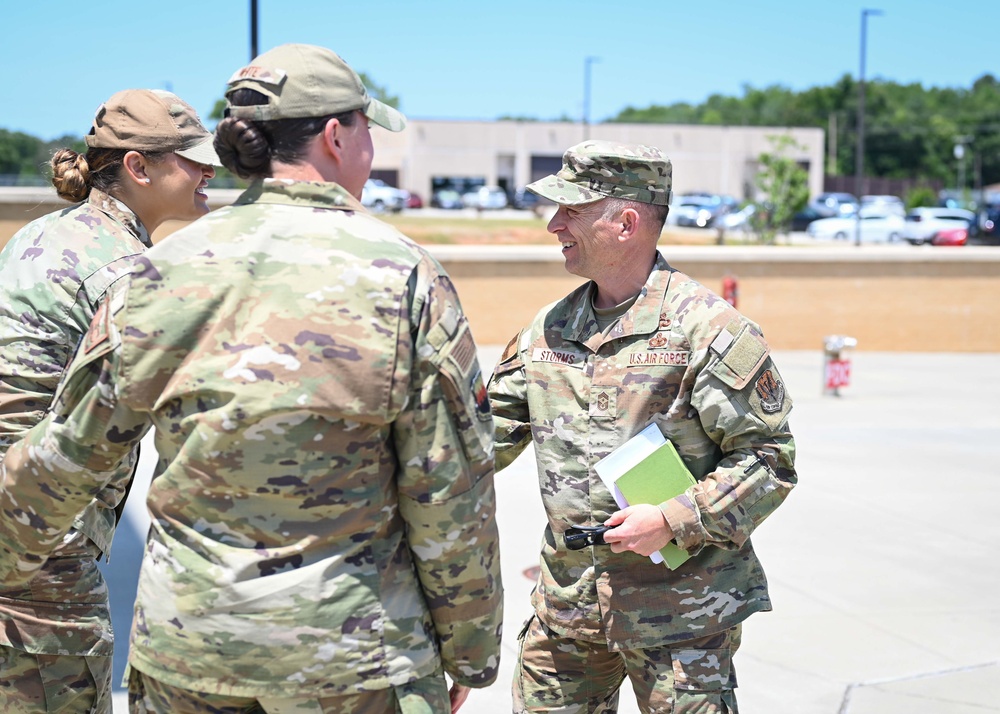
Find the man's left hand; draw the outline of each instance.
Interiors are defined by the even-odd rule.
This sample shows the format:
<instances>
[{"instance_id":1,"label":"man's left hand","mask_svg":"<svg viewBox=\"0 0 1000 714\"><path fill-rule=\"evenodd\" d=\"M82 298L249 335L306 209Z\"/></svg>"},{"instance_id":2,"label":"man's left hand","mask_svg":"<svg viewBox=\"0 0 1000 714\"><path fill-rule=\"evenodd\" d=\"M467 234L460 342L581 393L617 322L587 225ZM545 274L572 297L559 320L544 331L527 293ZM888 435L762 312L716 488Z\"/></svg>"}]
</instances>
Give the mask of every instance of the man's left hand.
<instances>
[{"instance_id":1,"label":"man's left hand","mask_svg":"<svg viewBox=\"0 0 1000 714\"><path fill-rule=\"evenodd\" d=\"M470 687L453 682L449 692L449 696L451 705L451 713L456 714L467 699L471 691Z\"/></svg>"},{"instance_id":2,"label":"man's left hand","mask_svg":"<svg viewBox=\"0 0 1000 714\"><path fill-rule=\"evenodd\" d=\"M613 528L604 533L604 539L611 547L612 551L618 553L629 550L644 556L648 556L661 549L673 539L674 535L663 514L657 506L646 504L638 504L613 513L603 524Z\"/></svg>"}]
</instances>

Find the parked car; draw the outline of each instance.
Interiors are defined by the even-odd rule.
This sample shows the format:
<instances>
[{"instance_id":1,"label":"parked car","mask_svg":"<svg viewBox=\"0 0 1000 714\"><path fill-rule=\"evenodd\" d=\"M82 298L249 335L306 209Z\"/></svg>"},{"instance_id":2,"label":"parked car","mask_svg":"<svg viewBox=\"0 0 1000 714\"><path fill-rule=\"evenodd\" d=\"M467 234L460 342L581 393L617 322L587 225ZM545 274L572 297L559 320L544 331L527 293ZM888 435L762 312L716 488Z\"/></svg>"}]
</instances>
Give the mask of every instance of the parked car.
<instances>
[{"instance_id":1,"label":"parked car","mask_svg":"<svg viewBox=\"0 0 1000 714\"><path fill-rule=\"evenodd\" d=\"M940 231L933 236L930 243L935 246L963 246L967 244L970 231L966 228L951 228Z\"/></svg>"},{"instance_id":2,"label":"parked car","mask_svg":"<svg viewBox=\"0 0 1000 714\"><path fill-rule=\"evenodd\" d=\"M522 188L515 191L513 199L513 207L517 209L528 210L532 210L547 205L552 205L553 202L538 195L524 188Z\"/></svg>"},{"instance_id":3,"label":"parked car","mask_svg":"<svg viewBox=\"0 0 1000 714\"><path fill-rule=\"evenodd\" d=\"M905 216L906 212L905 204L901 198L893 195L866 195L861 198L859 213L862 215L894 215Z\"/></svg>"},{"instance_id":4,"label":"parked car","mask_svg":"<svg viewBox=\"0 0 1000 714\"><path fill-rule=\"evenodd\" d=\"M857 197L850 193L832 192L826 192L820 194L807 205L822 217L831 217L851 215L858 211L859 203Z\"/></svg>"},{"instance_id":5,"label":"parked car","mask_svg":"<svg viewBox=\"0 0 1000 714\"><path fill-rule=\"evenodd\" d=\"M980 209L978 222L969 233L967 244L972 245L1000 245L1000 204L994 203L988 203Z\"/></svg>"},{"instance_id":6,"label":"parked car","mask_svg":"<svg viewBox=\"0 0 1000 714\"><path fill-rule=\"evenodd\" d=\"M463 203L461 194L457 191L452 189L441 189L432 193L431 202L431 206L444 209L458 209L463 208Z\"/></svg>"},{"instance_id":7,"label":"parked car","mask_svg":"<svg viewBox=\"0 0 1000 714\"><path fill-rule=\"evenodd\" d=\"M706 228L710 227L715 220L734 209L737 203L732 197L705 193L679 195L670 211L671 222L679 226Z\"/></svg>"},{"instance_id":8,"label":"parked car","mask_svg":"<svg viewBox=\"0 0 1000 714\"><path fill-rule=\"evenodd\" d=\"M903 238L912 244L919 245L930 242L933 237L940 231L954 228L964 228L968 230L976 219L975 215L972 211L956 208L926 207L920 207L912 210L905 216L905 226L903 232Z\"/></svg>"},{"instance_id":9,"label":"parked car","mask_svg":"<svg viewBox=\"0 0 1000 714\"><path fill-rule=\"evenodd\" d=\"M406 208L423 208L424 204L422 197L418 194L414 192L409 192L409 197L406 203Z\"/></svg>"},{"instance_id":10,"label":"parked car","mask_svg":"<svg viewBox=\"0 0 1000 714\"><path fill-rule=\"evenodd\" d=\"M409 198L409 192L391 186L378 179L368 179L363 187L361 203L373 212L378 213L386 211L398 212L404 208Z\"/></svg>"},{"instance_id":11,"label":"parked car","mask_svg":"<svg viewBox=\"0 0 1000 714\"><path fill-rule=\"evenodd\" d=\"M813 208L808 206L793 215L791 223L791 231L806 231L809 224L816 220L825 217Z\"/></svg>"},{"instance_id":12,"label":"parked car","mask_svg":"<svg viewBox=\"0 0 1000 714\"><path fill-rule=\"evenodd\" d=\"M862 242L892 242L897 241L902 237L905 222L902 217L896 215L834 217L818 219L809 224L806 232L812 237L821 239L854 240L857 234L857 226L860 221L860 236Z\"/></svg>"},{"instance_id":13,"label":"parked car","mask_svg":"<svg viewBox=\"0 0 1000 714\"><path fill-rule=\"evenodd\" d=\"M717 218L713 223L713 227L726 231L734 231L749 232L751 229L750 221L757 209L756 204L748 204L738 211L727 213Z\"/></svg>"},{"instance_id":14,"label":"parked car","mask_svg":"<svg viewBox=\"0 0 1000 714\"><path fill-rule=\"evenodd\" d=\"M501 188L494 186L483 186L462 195L462 202L465 207L475 208L481 210L501 209L507 207L508 201L506 192Z\"/></svg>"}]
</instances>

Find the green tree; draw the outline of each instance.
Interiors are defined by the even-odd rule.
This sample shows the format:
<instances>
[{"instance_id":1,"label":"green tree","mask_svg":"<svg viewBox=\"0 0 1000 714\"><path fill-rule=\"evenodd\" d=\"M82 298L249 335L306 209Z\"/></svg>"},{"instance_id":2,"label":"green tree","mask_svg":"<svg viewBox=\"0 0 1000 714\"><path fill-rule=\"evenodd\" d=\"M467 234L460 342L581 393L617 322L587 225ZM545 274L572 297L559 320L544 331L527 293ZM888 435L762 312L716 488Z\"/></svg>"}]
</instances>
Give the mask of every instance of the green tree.
<instances>
[{"instance_id":1,"label":"green tree","mask_svg":"<svg viewBox=\"0 0 1000 714\"><path fill-rule=\"evenodd\" d=\"M44 141L28 134L0 129L0 174L9 177L5 180L21 184L43 184L49 175L49 163L54 152L62 147L70 148L81 153L86 151L86 143L80 138L67 135L50 141Z\"/></svg>"},{"instance_id":2,"label":"green tree","mask_svg":"<svg viewBox=\"0 0 1000 714\"><path fill-rule=\"evenodd\" d=\"M865 163L867 175L897 178L915 178L955 185L957 165L952 151L959 135L968 138L967 174L970 185L1000 183L1000 83L994 76L987 73L975 81L971 88L924 88L920 83L902 84L877 80L866 82L866 120ZM609 122L727 125L732 126L781 126L818 127L826 130L827 154L834 150L834 162L827 170L840 175L853 175L856 166L858 91L858 81L846 73L832 85L795 92L779 85L761 88L744 85L741 97L709 96L701 105L682 102L669 105L653 104L646 108L627 106Z\"/></svg>"},{"instance_id":3,"label":"green tree","mask_svg":"<svg viewBox=\"0 0 1000 714\"><path fill-rule=\"evenodd\" d=\"M793 215L804 207L808 199L808 174L794 159L786 155L788 151L803 148L789 135L768 136L773 151L762 153L758 159L760 168L755 178L755 184L765 198L764 209L753 214L751 224L758 242L773 244L778 232L787 232Z\"/></svg>"}]
</instances>

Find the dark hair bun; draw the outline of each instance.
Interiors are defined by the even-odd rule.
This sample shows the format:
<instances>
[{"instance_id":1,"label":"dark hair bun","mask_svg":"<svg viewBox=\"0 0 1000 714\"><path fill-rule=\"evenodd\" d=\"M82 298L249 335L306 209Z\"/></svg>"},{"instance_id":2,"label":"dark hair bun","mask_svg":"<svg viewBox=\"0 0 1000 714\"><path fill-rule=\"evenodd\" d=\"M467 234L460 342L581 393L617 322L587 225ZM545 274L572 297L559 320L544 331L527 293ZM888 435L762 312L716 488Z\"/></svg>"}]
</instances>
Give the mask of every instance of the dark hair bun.
<instances>
[{"instance_id":1,"label":"dark hair bun","mask_svg":"<svg viewBox=\"0 0 1000 714\"><path fill-rule=\"evenodd\" d=\"M85 156L71 149L65 148L57 151L53 156L50 163L53 173L51 181L56 190L59 197L72 202L81 202L87 198L91 189L90 167Z\"/></svg>"},{"instance_id":2,"label":"dark hair bun","mask_svg":"<svg viewBox=\"0 0 1000 714\"><path fill-rule=\"evenodd\" d=\"M214 147L222 165L241 178L247 179L270 176L272 151L268 138L258 126L243 119L232 117L226 117L218 125L215 132Z\"/></svg>"}]
</instances>

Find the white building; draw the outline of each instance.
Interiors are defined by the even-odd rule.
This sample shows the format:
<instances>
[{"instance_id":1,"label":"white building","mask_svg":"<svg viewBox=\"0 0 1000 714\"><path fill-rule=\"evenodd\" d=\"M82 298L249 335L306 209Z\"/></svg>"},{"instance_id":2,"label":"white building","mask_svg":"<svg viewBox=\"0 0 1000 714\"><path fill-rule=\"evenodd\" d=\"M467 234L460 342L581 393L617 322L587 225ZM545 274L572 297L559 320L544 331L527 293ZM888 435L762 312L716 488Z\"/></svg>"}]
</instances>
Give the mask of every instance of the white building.
<instances>
[{"instance_id":1,"label":"white building","mask_svg":"<svg viewBox=\"0 0 1000 714\"><path fill-rule=\"evenodd\" d=\"M803 128L603 123L587 126L566 122L497 121L493 122L410 120L405 131L394 133L376 128L372 132L375 149L373 176L428 199L434 190L444 187L464 188L477 185L499 185L510 193L528 183L560 169L563 151L584 139L585 130L589 138L656 146L673 161L674 195L699 191L732 195L741 200L755 198L754 180L760 154L775 150L769 137L788 135L799 147L787 154L807 170L810 196L823 192L824 158L824 131L819 128Z\"/></svg>"}]
</instances>

